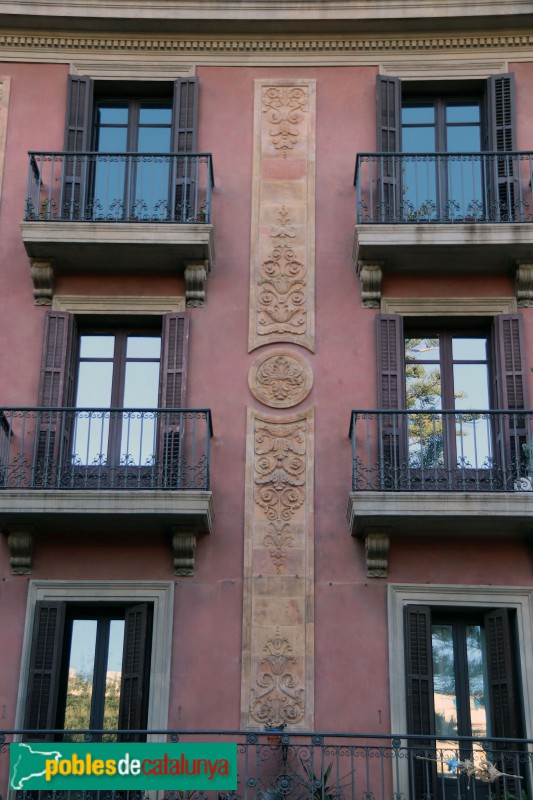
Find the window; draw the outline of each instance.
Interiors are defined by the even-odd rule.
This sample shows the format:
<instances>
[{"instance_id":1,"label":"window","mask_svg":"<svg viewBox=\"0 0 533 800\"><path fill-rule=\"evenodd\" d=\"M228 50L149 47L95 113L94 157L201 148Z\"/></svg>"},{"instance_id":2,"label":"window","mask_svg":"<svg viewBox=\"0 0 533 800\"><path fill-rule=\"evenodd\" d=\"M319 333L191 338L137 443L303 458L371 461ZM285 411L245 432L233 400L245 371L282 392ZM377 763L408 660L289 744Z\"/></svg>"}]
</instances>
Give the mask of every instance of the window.
<instances>
[{"instance_id":1,"label":"window","mask_svg":"<svg viewBox=\"0 0 533 800\"><path fill-rule=\"evenodd\" d=\"M380 409L394 413L379 415L382 468L396 488L482 489L512 489L521 472L528 424L526 416L515 412L527 409L526 387L520 315L499 315L475 328L466 320L457 326L450 320L423 320L392 315L379 315L377 319L378 391Z\"/></svg>"},{"instance_id":2,"label":"window","mask_svg":"<svg viewBox=\"0 0 533 800\"><path fill-rule=\"evenodd\" d=\"M487 757L480 741L457 743L457 737L463 736L483 739L487 737L518 738L522 730L517 676L514 614L507 607L483 612L473 609L436 609L420 605L407 605L404 610L405 631L406 684L408 732L412 734L435 736L437 740L420 741L421 749L437 755L436 763L430 762L431 770L424 764L411 761L416 797L422 797L432 787L436 797L457 797L457 775L451 774L445 762L454 756L476 760ZM517 745L503 743L496 746L491 758L506 766L500 770L520 776L520 763Z\"/></svg>"},{"instance_id":3,"label":"window","mask_svg":"<svg viewBox=\"0 0 533 800\"><path fill-rule=\"evenodd\" d=\"M172 105L170 100L136 100L103 100L96 103L95 115L94 150L99 153L107 154L112 153L113 157L100 157L96 159L93 193L94 212L105 217L150 218L168 214L167 205L171 173L171 161L156 155L171 153L172 121ZM144 160L119 156L129 152L150 154Z\"/></svg>"},{"instance_id":4,"label":"window","mask_svg":"<svg viewBox=\"0 0 533 800\"><path fill-rule=\"evenodd\" d=\"M101 318L90 325L82 317L78 321L70 312L47 312L38 407L56 410L39 415L37 449L39 481L46 486L77 486L101 488L177 486L187 478L178 471L183 449L181 416L156 410L185 408L188 338L188 317L186 313L165 314L156 330L152 318L143 328L138 319L128 326L124 321L118 325Z\"/></svg>"},{"instance_id":5,"label":"window","mask_svg":"<svg viewBox=\"0 0 533 800\"><path fill-rule=\"evenodd\" d=\"M76 408L93 409L126 408L140 410L157 408L160 382L161 336L140 331L135 333L128 330L82 333L79 337L78 349L77 382L75 404ZM77 415L73 452L83 464L102 463L110 464L149 465L155 456L156 448L156 420L154 415L130 413L125 414L115 413L100 416L100 425L93 415Z\"/></svg>"},{"instance_id":6,"label":"window","mask_svg":"<svg viewBox=\"0 0 533 800\"><path fill-rule=\"evenodd\" d=\"M151 648L151 607L147 604L123 607L105 608L41 602L36 606L33 640L34 644L30 658L28 702L25 728L31 729L54 728L67 730L84 729L138 729L146 727L148 673ZM80 736L74 735L68 740L77 740Z\"/></svg>"},{"instance_id":7,"label":"window","mask_svg":"<svg viewBox=\"0 0 533 800\"><path fill-rule=\"evenodd\" d=\"M470 154L447 160L429 156L427 161L408 159L403 163L402 176L402 200L406 213L417 213L427 221L444 217L462 216L479 216L483 209L482 162L471 155L481 152L481 100L477 98L442 97L402 99L401 145L403 153L419 153L430 154L447 153Z\"/></svg>"},{"instance_id":8,"label":"window","mask_svg":"<svg viewBox=\"0 0 533 800\"><path fill-rule=\"evenodd\" d=\"M510 74L490 77L486 82L449 81L431 84L429 89L384 76L378 76L377 95L378 125L378 152L397 156L384 158L380 163L379 192L381 213L385 221L419 222L490 221L513 221L518 211L517 166L512 156L495 156L488 153L509 153L516 150L515 129L514 76Z\"/></svg>"},{"instance_id":9,"label":"window","mask_svg":"<svg viewBox=\"0 0 533 800\"><path fill-rule=\"evenodd\" d=\"M197 147L198 84L196 78L183 78L171 83L122 82L96 83L86 76L69 76L65 138L65 161L61 209L63 218L74 220L78 219L124 221L150 220L159 221L187 221L197 207L195 163L173 158L170 154L195 152Z\"/></svg>"},{"instance_id":10,"label":"window","mask_svg":"<svg viewBox=\"0 0 533 800\"><path fill-rule=\"evenodd\" d=\"M173 584L169 582L89 581L74 582L62 581L30 581L27 616L22 657L17 726L43 732L31 738L46 740L51 737L43 731L55 728L68 730L74 727L100 729L165 729L168 723L173 604Z\"/></svg>"},{"instance_id":11,"label":"window","mask_svg":"<svg viewBox=\"0 0 533 800\"><path fill-rule=\"evenodd\" d=\"M405 348L406 408L421 411L455 410L460 413L445 416L434 413L431 419L421 413L409 418L409 460L411 464L418 462L425 468L448 464L489 466L493 457L491 442L491 419L477 414L463 414L467 410L486 410L490 409L489 337L480 333L455 333L435 328L430 332L409 331L404 340Z\"/></svg>"}]
</instances>

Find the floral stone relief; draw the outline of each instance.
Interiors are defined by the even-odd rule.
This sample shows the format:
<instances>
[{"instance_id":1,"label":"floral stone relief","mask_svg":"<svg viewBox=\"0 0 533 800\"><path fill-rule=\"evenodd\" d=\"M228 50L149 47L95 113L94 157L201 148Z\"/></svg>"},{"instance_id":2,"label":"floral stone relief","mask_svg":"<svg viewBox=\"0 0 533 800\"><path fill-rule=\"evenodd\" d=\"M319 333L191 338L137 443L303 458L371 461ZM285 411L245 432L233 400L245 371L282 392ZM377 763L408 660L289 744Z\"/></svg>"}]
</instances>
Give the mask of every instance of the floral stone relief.
<instances>
[{"instance_id":1,"label":"floral stone relief","mask_svg":"<svg viewBox=\"0 0 533 800\"><path fill-rule=\"evenodd\" d=\"M276 351L261 355L251 366L249 374L249 386L252 393L258 400L268 406L278 408L285 408L294 406L300 403L308 396L313 384L313 376L311 368L307 361L299 354L288 351Z\"/></svg>"}]
</instances>

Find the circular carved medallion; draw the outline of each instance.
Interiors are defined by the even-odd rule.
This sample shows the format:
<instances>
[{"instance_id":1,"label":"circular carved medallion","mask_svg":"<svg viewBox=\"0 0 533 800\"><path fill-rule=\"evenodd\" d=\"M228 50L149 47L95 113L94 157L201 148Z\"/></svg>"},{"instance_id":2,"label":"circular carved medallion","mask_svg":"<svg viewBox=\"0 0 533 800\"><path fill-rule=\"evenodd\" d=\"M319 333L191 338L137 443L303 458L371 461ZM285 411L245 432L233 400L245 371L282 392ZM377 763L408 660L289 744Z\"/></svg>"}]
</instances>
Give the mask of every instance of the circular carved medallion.
<instances>
[{"instance_id":1,"label":"circular carved medallion","mask_svg":"<svg viewBox=\"0 0 533 800\"><path fill-rule=\"evenodd\" d=\"M262 403L273 408L285 408L295 406L304 400L311 390L313 383L313 375L310 365L300 354L285 350L278 350L261 356L251 365L248 380L251 393Z\"/></svg>"}]
</instances>

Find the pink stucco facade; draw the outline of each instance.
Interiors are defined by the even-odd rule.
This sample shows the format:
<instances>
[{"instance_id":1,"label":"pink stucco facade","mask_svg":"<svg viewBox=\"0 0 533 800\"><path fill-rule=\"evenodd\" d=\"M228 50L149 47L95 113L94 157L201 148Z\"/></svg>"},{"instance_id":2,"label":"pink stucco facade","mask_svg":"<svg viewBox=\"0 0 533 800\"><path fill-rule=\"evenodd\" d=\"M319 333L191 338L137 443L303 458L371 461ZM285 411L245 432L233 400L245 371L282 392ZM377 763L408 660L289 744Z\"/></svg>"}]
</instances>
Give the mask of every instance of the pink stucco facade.
<instances>
[{"instance_id":1,"label":"pink stucco facade","mask_svg":"<svg viewBox=\"0 0 533 800\"><path fill-rule=\"evenodd\" d=\"M134 529L111 510L103 520L87 514L80 529L74 521L41 530L40 511L5 511L0 487L0 727L7 732L23 726L30 638L26 629L33 613L28 601L31 582L158 582L173 585L172 634L168 680L168 729L239 730L245 711L243 697L255 681L252 625L251 677L243 668L243 643L247 626L247 597L258 574L245 571L245 543L254 533L247 526L253 453L247 421L248 410L268 416L272 426L310 408L314 410L313 449L314 502L304 521L313 531L314 566L304 625L312 626L312 652L306 651L305 697L314 699L314 731L380 734L399 733L392 708L399 678L391 674L393 650L404 642L391 642L392 587L501 587L493 606L499 606L508 590L533 588L527 521L514 522L513 512L497 511L499 523L486 530L463 509L473 498L461 491L460 509L434 533L422 519L406 534L400 511L389 524L369 512L357 536L350 536L346 507L359 501L351 495L352 455L349 429L351 409L379 409L376 324L383 300L471 300L473 304L501 300L508 313L522 318L523 381L533 398L533 302L516 302L516 261L531 266L532 221L505 224L494 267L484 270L484 253L470 247L467 268L446 269L458 255L443 244L428 245L426 267L390 269L378 250L360 260L384 263L378 303L364 308L361 283L353 260L356 202L353 179L356 154L381 150L376 141L376 81L383 68L387 50L358 59L315 49L306 56L268 59L256 51L246 55L244 44L233 61L228 54L195 60L195 50L180 56L179 76L191 67L198 84L197 151L212 154L214 170L213 227L216 260L207 278L205 305L185 307L190 323L186 406L211 410L213 422L210 457L210 487L215 515L210 534L198 536L192 575L174 574L170 529L148 519ZM315 278L312 298L316 341L312 350L281 340L248 352L251 263L254 259L254 209L257 107L257 81L316 82L314 227L307 233L314 243ZM123 76L106 75L96 52L63 54L36 31L46 57L6 49L0 79L11 79L0 207L0 322L1 408L38 407L45 318L54 305L35 305L29 259L22 233L29 151L63 151L68 76L90 61L101 92L106 79L114 92ZM54 274L53 297L135 298L135 310L147 298L185 298L188 287L182 270L115 269L112 254L105 268L77 270L75 264ZM277 349L304 355L314 380L310 393L288 410L266 407L250 392L248 381L249 368L264 351ZM509 45L509 53L489 52L487 75L467 79L478 92L503 58L514 75L517 150L532 151L533 59ZM385 575L369 576L364 539L377 528L391 539ZM34 546L29 570L14 575L9 534L29 525ZM416 313L427 327L452 313L425 313L422 301ZM458 45L467 78L477 50ZM522 618L518 624L521 653L533 640ZM521 737L531 736L532 710L523 707ZM290 182L294 177L281 157L275 164L278 179ZM497 311L475 312L487 330ZM427 82L430 92L443 91L443 77ZM511 509L514 493L511 482L502 493ZM378 226L383 242L391 235L384 223ZM424 59L413 43L412 61ZM533 496L524 492L519 499L525 505Z\"/></svg>"}]
</instances>

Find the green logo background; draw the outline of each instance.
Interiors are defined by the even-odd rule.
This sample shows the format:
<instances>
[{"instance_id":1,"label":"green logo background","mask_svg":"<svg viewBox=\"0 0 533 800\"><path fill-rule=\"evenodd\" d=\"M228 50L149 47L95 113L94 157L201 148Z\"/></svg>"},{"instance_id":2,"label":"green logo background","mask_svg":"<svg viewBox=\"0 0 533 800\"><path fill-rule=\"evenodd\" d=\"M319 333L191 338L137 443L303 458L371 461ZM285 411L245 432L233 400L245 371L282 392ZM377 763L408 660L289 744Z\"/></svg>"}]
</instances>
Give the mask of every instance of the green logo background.
<instances>
[{"instance_id":1,"label":"green logo background","mask_svg":"<svg viewBox=\"0 0 533 800\"><path fill-rule=\"evenodd\" d=\"M94 743L65 744L59 743L15 743L10 745L10 788L18 791L78 789L84 790L111 789L165 789L196 789L231 790L237 788L237 745L230 743L217 744L211 743L178 744L166 743ZM77 774L59 774L69 768L65 765L61 766L65 761L74 762ZM103 762L103 774L86 774L96 766L95 761ZM140 763L138 774L131 774L132 761ZM107 773L112 759L118 771L112 775ZM120 774L120 770L124 771L130 766L130 774Z\"/></svg>"}]
</instances>

